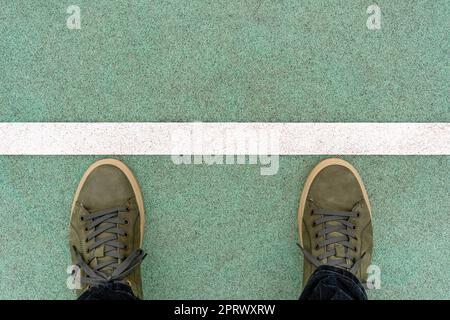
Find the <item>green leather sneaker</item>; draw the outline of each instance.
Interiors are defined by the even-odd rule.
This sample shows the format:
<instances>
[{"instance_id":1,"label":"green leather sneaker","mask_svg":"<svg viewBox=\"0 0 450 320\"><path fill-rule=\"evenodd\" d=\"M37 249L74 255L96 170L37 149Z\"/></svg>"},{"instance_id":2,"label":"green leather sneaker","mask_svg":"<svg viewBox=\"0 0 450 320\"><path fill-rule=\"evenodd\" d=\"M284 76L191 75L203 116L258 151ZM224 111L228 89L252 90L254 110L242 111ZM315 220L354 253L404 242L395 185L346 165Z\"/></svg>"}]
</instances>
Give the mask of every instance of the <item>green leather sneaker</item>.
<instances>
[{"instance_id":1,"label":"green leather sneaker","mask_svg":"<svg viewBox=\"0 0 450 320\"><path fill-rule=\"evenodd\" d=\"M73 264L78 266L80 270L81 289L77 290L78 296L91 286L113 282L120 282L130 286L136 297L143 299L140 271L140 263L146 257L141 249L144 231L144 209L143 200L140 188L136 179L128 167L120 161L112 159L104 159L96 162L88 168L81 181L76 192L71 212L70 231L70 245Z\"/></svg>"},{"instance_id":2,"label":"green leather sneaker","mask_svg":"<svg viewBox=\"0 0 450 320\"><path fill-rule=\"evenodd\" d=\"M371 218L371 211L367 193L360 177L355 168L344 160L332 158L322 161L312 170L307 179L301 195L298 217L299 235L300 246L304 254L303 288L312 274L320 265L328 265L341 268L354 273L364 284L367 280L367 269L371 262L373 245L373 240Z\"/></svg>"}]
</instances>

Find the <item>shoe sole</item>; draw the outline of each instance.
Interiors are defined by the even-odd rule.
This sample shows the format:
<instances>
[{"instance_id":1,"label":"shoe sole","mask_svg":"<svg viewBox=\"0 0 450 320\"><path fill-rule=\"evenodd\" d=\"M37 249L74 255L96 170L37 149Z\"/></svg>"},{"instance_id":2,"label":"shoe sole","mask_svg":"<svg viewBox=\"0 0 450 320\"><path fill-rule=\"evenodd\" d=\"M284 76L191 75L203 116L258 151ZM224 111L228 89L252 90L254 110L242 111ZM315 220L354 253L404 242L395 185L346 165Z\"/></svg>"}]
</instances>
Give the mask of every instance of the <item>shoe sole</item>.
<instances>
[{"instance_id":1,"label":"shoe sole","mask_svg":"<svg viewBox=\"0 0 450 320\"><path fill-rule=\"evenodd\" d=\"M342 159L336 158L330 158L322 161L318 163L310 173L307 178L301 194L298 215L299 242L302 247L303 247L302 229L304 209L305 207L308 193L313 182L318 173L328 166L337 165L342 166L350 170L357 180L359 184L363 194L364 199L367 205L369 212L371 220L372 216L368 195L361 178L359 174L355 168L348 162Z\"/></svg>"},{"instance_id":2,"label":"shoe sole","mask_svg":"<svg viewBox=\"0 0 450 320\"><path fill-rule=\"evenodd\" d=\"M71 219L78 198L82 188L84 185L89 175L97 168L104 165L108 165L116 167L124 173L131 185L136 198L139 213L140 223L140 230L141 234L140 241L140 247L142 247L143 241L145 221L145 215L144 204L141 189L137 180L131 170L122 162L118 160L114 159L103 159L95 162L87 169L82 178L80 182L76 191L71 210Z\"/></svg>"}]
</instances>

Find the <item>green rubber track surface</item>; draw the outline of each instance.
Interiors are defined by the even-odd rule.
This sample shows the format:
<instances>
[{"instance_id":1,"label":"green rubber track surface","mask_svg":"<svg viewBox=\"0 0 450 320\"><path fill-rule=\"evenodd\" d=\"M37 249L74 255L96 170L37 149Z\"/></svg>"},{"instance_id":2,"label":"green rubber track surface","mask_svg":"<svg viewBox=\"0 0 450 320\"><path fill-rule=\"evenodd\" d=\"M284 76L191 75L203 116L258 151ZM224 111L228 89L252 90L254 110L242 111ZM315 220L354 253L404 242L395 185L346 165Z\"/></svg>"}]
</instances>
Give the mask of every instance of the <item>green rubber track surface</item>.
<instances>
[{"instance_id":1,"label":"green rubber track surface","mask_svg":"<svg viewBox=\"0 0 450 320\"><path fill-rule=\"evenodd\" d=\"M0 8L0 122L80 121L84 122L115 121L376 122L450 122L449 67L450 39L450 2L443 0L376 0L382 11L382 29L374 31L366 29L367 7L376 1L348 0L157 1L153 0L119 1L30 1L2 1ZM142 265L145 299L219 298L230 299L296 299L300 293L303 258L297 246L296 218L300 191L308 173L323 156L282 156L278 175L263 177L255 165L177 166L166 156L120 156L134 171L142 186L147 213L144 249L148 254ZM381 267L381 289L368 292L371 299L449 299L450 195L450 156L354 156L345 158L355 165L364 180L372 203L375 241L374 264ZM70 264L68 244L68 225L72 198L81 175L91 162L101 157L85 156L0 156L0 299L72 299L76 296L66 288L66 269ZM68 30L66 8L73 3L81 8L81 30Z\"/></svg>"}]
</instances>

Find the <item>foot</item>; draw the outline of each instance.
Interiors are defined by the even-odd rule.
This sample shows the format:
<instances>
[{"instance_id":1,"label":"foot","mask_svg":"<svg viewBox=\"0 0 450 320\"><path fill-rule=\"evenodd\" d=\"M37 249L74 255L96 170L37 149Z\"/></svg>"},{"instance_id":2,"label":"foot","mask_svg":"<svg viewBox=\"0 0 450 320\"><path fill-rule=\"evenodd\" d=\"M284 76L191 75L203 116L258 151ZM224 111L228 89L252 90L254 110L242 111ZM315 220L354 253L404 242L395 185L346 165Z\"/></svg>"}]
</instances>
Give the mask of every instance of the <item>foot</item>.
<instances>
[{"instance_id":1,"label":"foot","mask_svg":"<svg viewBox=\"0 0 450 320\"><path fill-rule=\"evenodd\" d=\"M76 291L79 295L89 287L102 284L118 282L129 285L136 296L142 299L142 289L140 273L140 264L145 255L141 249L144 229L144 209L142 195L137 181L128 167L120 161L111 159L104 159L96 162L88 168L77 189L72 207L70 227L70 244L73 264L78 266L81 272L81 289Z\"/></svg>"},{"instance_id":2,"label":"foot","mask_svg":"<svg viewBox=\"0 0 450 320\"><path fill-rule=\"evenodd\" d=\"M305 285L316 268L322 265L328 265L344 269L354 274L365 284L367 277L367 269L371 262L373 243L371 217L371 211L367 193L360 177L355 168L346 161L339 159L328 159L319 163L312 171L308 177L301 196L298 219L300 246L304 254L304 268L303 285Z\"/></svg>"}]
</instances>

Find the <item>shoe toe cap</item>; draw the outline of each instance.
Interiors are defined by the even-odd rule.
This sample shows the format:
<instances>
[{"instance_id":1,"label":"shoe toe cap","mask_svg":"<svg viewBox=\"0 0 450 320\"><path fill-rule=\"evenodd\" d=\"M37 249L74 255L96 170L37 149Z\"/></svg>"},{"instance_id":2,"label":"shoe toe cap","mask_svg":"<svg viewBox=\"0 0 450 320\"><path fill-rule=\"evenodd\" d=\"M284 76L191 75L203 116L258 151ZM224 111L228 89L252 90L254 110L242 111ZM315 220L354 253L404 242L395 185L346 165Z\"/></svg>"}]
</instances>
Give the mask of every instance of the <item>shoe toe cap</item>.
<instances>
[{"instance_id":1,"label":"shoe toe cap","mask_svg":"<svg viewBox=\"0 0 450 320\"><path fill-rule=\"evenodd\" d=\"M78 200L78 202L83 204L84 207L90 210L97 210L124 205L134 194L131 184L125 174L117 167L110 165L101 165L91 172L81 190Z\"/></svg>"}]
</instances>

